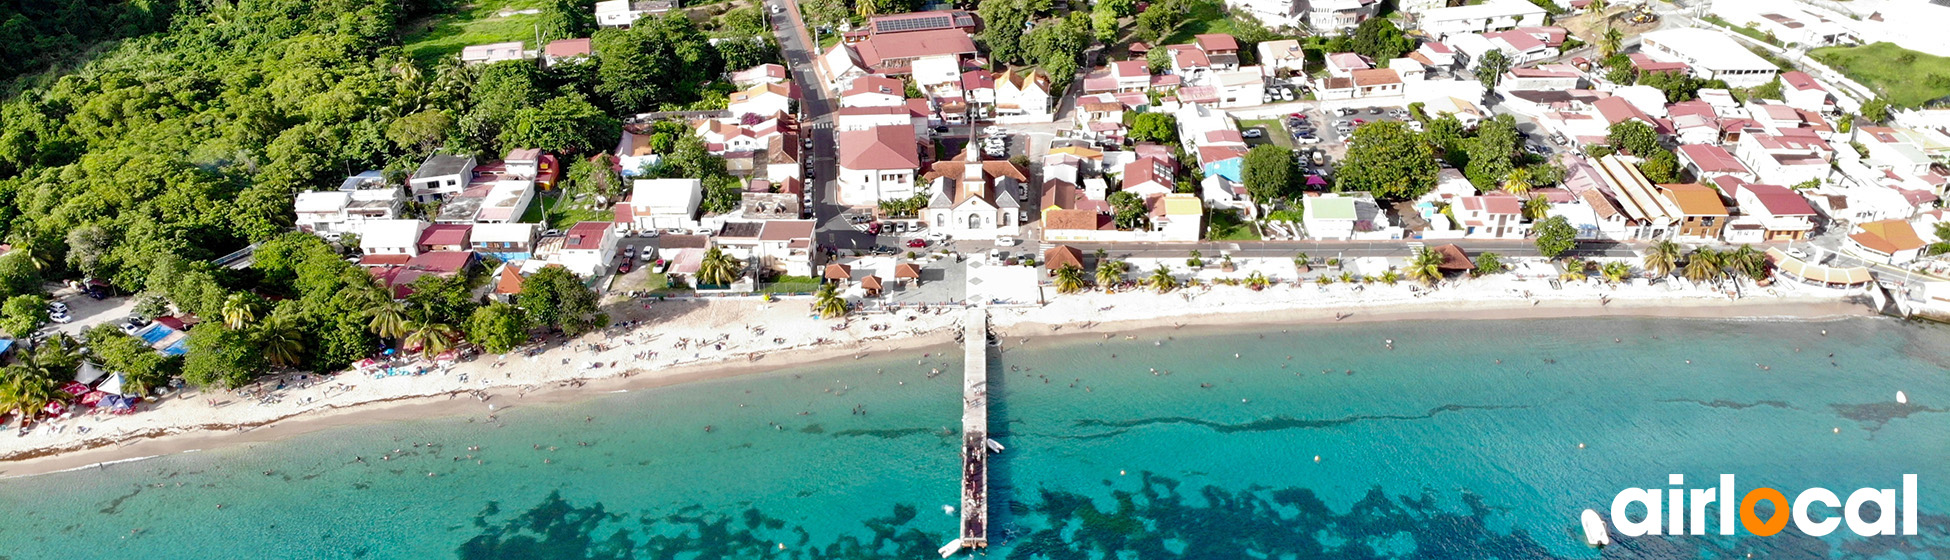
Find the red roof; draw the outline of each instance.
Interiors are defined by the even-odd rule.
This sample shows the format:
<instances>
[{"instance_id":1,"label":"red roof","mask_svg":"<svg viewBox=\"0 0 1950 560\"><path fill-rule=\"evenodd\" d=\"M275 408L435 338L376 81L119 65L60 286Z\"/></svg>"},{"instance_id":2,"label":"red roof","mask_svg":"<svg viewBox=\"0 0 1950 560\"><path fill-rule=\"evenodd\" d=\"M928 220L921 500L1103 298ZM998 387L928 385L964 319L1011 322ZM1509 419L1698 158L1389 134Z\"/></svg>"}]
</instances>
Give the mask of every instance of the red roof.
<instances>
[{"instance_id":1,"label":"red roof","mask_svg":"<svg viewBox=\"0 0 1950 560\"><path fill-rule=\"evenodd\" d=\"M579 38L577 39L566 39L553 41L547 44L544 49L546 56L550 57L559 58L575 56L588 55L592 53L592 40L588 38Z\"/></svg>"},{"instance_id":2,"label":"red roof","mask_svg":"<svg viewBox=\"0 0 1950 560\"><path fill-rule=\"evenodd\" d=\"M978 51L968 32L958 29L942 29L938 30L878 35L854 45L863 60L869 66L881 67L884 62L910 60L921 57L966 54L973 54Z\"/></svg>"},{"instance_id":3,"label":"red roof","mask_svg":"<svg viewBox=\"0 0 1950 560\"><path fill-rule=\"evenodd\" d=\"M1196 45L1203 51L1210 52L1237 51L1240 47L1236 39L1228 34L1218 34L1199 34L1194 37Z\"/></svg>"},{"instance_id":4,"label":"red roof","mask_svg":"<svg viewBox=\"0 0 1950 560\"><path fill-rule=\"evenodd\" d=\"M379 255L366 255L362 257L359 263L362 266L393 266L404 265L412 259L412 255L398 254L383 254Z\"/></svg>"},{"instance_id":5,"label":"red roof","mask_svg":"<svg viewBox=\"0 0 1950 560\"><path fill-rule=\"evenodd\" d=\"M563 249L580 250L600 250L603 238L613 225L608 222L599 222L588 221L577 223L566 232L566 238Z\"/></svg>"},{"instance_id":6,"label":"red roof","mask_svg":"<svg viewBox=\"0 0 1950 560\"><path fill-rule=\"evenodd\" d=\"M1783 83L1797 90L1824 90L1811 75L1800 71L1782 72L1779 76Z\"/></svg>"},{"instance_id":7,"label":"red roof","mask_svg":"<svg viewBox=\"0 0 1950 560\"><path fill-rule=\"evenodd\" d=\"M410 270L443 274L456 272L463 268L473 259L475 254L471 251L431 251L412 258L405 266Z\"/></svg>"},{"instance_id":8,"label":"red roof","mask_svg":"<svg viewBox=\"0 0 1950 560\"><path fill-rule=\"evenodd\" d=\"M1803 196L1786 187L1778 185L1756 184L1748 184L1740 187L1752 192L1769 214L1777 216L1812 216L1817 215L1815 211Z\"/></svg>"},{"instance_id":9,"label":"red roof","mask_svg":"<svg viewBox=\"0 0 1950 560\"><path fill-rule=\"evenodd\" d=\"M905 97L905 85L901 80L891 77L876 75L870 75L856 78L848 89L842 93L842 97L873 93Z\"/></svg>"},{"instance_id":10,"label":"red roof","mask_svg":"<svg viewBox=\"0 0 1950 560\"><path fill-rule=\"evenodd\" d=\"M467 244L472 226L467 224L433 224L425 227L417 244L427 246L454 246Z\"/></svg>"},{"instance_id":11,"label":"red roof","mask_svg":"<svg viewBox=\"0 0 1950 560\"><path fill-rule=\"evenodd\" d=\"M1736 157L1720 146L1708 144L1686 144L1679 147L1679 154L1699 168L1702 173L1750 173L1749 169Z\"/></svg>"},{"instance_id":12,"label":"red roof","mask_svg":"<svg viewBox=\"0 0 1950 560\"><path fill-rule=\"evenodd\" d=\"M911 125L885 125L863 130L847 130L840 132L838 139L840 151L840 167L853 170L868 170L917 169L920 165L914 129Z\"/></svg>"}]
</instances>

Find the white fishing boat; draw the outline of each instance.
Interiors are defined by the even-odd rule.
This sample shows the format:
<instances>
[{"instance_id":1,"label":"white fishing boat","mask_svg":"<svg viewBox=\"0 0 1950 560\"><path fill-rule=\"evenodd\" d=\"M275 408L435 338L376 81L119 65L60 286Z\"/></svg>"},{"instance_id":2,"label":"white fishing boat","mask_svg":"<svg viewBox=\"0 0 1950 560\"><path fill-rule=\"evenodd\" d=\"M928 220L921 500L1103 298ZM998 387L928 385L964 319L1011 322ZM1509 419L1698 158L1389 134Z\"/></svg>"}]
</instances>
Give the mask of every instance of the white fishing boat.
<instances>
[{"instance_id":1,"label":"white fishing boat","mask_svg":"<svg viewBox=\"0 0 1950 560\"><path fill-rule=\"evenodd\" d=\"M999 453L1005 450L1004 446L992 439L985 439L985 443L990 452Z\"/></svg>"},{"instance_id":2,"label":"white fishing boat","mask_svg":"<svg viewBox=\"0 0 1950 560\"><path fill-rule=\"evenodd\" d=\"M1899 404L1908 404L1908 397L1904 391L1899 390L1896 394L1896 399Z\"/></svg>"},{"instance_id":3,"label":"white fishing boat","mask_svg":"<svg viewBox=\"0 0 1950 560\"><path fill-rule=\"evenodd\" d=\"M958 538L949 542L938 550L942 558L947 558L959 552L963 547L963 540Z\"/></svg>"},{"instance_id":4,"label":"white fishing boat","mask_svg":"<svg viewBox=\"0 0 1950 560\"><path fill-rule=\"evenodd\" d=\"M1587 509L1581 513L1581 523L1587 544L1594 547L1602 547L1611 543L1608 529L1600 515L1595 510Z\"/></svg>"}]
</instances>

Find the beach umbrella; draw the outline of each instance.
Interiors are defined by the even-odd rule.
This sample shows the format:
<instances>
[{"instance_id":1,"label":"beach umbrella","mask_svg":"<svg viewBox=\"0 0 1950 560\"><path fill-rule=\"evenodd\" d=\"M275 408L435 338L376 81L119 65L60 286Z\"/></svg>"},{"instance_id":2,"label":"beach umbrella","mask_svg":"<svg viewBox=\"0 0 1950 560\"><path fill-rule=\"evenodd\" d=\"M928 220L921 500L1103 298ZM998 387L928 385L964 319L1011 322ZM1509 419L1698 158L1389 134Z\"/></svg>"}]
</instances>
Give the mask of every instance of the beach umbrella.
<instances>
[{"instance_id":1,"label":"beach umbrella","mask_svg":"<svg viewBox=\"0 0 1950 560\"><path fill-rule=\"evenodd\" d=\"M85 405L92 406L99 406L103 399L110 394L100 391L93 391L81 396L78 402Z\"/></svg>"},{"instance_id":2,"label":"beach umbrella","mask_svg":"<svg viewBox=\"0 0 1950 560\"><path fill-rule=\"evenodd\" d=\"M92 390L82 383L76 382L70 382L59 389L63 392L75 396L83 395L88 393Z\"/></svg>"},{"instance_id":3,"label":"beach umbrella","mask_svg":"<svg viewBox=\"0 0 1950 560\"><path fill-rule=\"evenodd\" d=\"M120 373L114 373L105 381L97 387L99 390L116 395L119 395L123 393L124 376Z\"/></svg>"}]
</instances>

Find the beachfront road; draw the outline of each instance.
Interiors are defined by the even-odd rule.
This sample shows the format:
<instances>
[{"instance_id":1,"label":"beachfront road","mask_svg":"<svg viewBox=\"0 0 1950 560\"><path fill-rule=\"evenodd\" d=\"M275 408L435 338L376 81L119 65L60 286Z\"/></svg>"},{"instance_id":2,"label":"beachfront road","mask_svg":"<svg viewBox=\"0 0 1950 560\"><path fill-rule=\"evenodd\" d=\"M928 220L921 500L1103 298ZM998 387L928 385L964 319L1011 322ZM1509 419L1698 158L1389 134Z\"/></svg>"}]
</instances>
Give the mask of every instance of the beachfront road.
<instances>
[{"instance_id":1,"label":"beachfront road","mask_svg":"<svg viewBox=\"0 0 1950 560\"><path fill-rule=\"evenodd\" d=\"M1304 252L1314 259L1367 257L1390 257L1405 258L1413 255L1416 247L1447 244L1451 241L1430 241L1424 242L1393 240L1390 241L1212 241L1193 243L1067 243L1088 255L1100 249L1115 258L1168 258L1185 256L1194 249L1209 257L1224 254L1242 258L1247 257L1261 258L1288 257ZM1542 257L1532 240L1454 240L1466 253L1494 252L1507 257ZM1635 258L1645 243L1583 242L1564 256L1587 258L1601 257L1616 258Z\"/></svg>"}]
</instances>

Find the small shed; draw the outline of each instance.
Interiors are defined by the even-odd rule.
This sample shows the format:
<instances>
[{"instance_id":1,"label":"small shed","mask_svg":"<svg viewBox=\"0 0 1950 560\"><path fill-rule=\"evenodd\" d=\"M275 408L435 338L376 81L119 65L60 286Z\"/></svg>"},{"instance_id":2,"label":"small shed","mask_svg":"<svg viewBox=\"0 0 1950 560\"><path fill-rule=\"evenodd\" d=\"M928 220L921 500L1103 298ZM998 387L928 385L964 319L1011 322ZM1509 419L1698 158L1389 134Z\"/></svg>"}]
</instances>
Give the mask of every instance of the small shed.
<instances>
[{"instance_id":1,"label":"small shed","mask_svg":"<svg viewBox=\"0 0 1950 560\"><path fill-rule=\"evenodd\" d=\"M910 263L902 263L895 266L895 276L896 280L913 280L917 285L921 279L921 271L919 267Z\"/></svg>"},{"instance_id":2,"label":"small shed","mask_svg":"<svg viewBox=\"0 0 1950 560\"><path fill-rule=\"evenodd\" d=\"M823 279L831 281L838 281L842 282L850 280L851 267L847 265L834 263L826 266L823 273Z\"/></svg>"},{"instance_id":3,"label":"small shed","mask_svg":"<svg viewBox=\"0 0 1950 560\"><path fill-rule=\"evenodd\" d=\"M1443 263L1438 267L1444 271L1465 271L1474 270L1475 265L1460 247L1454 244L1445 244L1431 249L1435 252L1443 256Z\"/></svg>"},{"instance_id":4,"label":"small shed","mask_svg":"<svg viewBox=\"0 0 1950 560\"><path fill-rule=\"evenodd\" d=\"M869 297L875 297L880 295L883 288L882 281L877 275L870 275L860 280L860 287L866 291Z\"/></svg>"},{"instance_id":5,"label":"small shed","mask_svg":"<svg viewBox=\"0 0 1950 560\"><path fill-rule=\"evenodd\" d=\"M1049 270L1053 271L1058 270L1066 266L1073 266L1079 269L1084 269L1081 250L1065 245L1057 245L1045 251L1044 256L1044 263Z\"/></svg>"}]
</instances>

